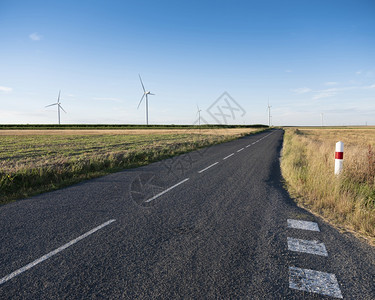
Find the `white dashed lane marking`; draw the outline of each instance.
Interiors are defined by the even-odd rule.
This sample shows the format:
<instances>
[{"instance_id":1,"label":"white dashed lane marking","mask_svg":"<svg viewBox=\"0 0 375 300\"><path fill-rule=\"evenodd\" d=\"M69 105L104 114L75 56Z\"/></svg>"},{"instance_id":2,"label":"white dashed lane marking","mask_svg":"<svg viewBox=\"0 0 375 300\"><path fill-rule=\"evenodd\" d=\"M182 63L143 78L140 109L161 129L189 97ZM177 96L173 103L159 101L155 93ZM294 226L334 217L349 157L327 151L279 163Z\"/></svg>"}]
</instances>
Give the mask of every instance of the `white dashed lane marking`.
<instances>
[{"instance_id":1,"label":"white dashed lane marking","mask_svg":"<svg viewBox=\"0 0 375 300\"><path fill-rule=\"evenodd\" d=\"M234 155L234 153L231 154L223 158L223 160L225 160L230 157Z\"/></svg>"},{"instance_id":2,"label":"white dashed lane marking","mask_svg":"<svg viewBox=\"0 0 375 300\"><path fill-rule=\"evenodd\" d=\"M307 269L303 269L295 267L289 267L289 287L293 289L305 291L338 298L343 298L335 274L328 273ZM326 248L324 244L314 240L304 240L295 238L287 237L288 249L291 251L323 256L328 256ZM290 219L287 219L288 227L298 229L314 231L320 231L318 224L314 222Z\"/></svg>"},{"instance_id":3,"label":"white dashed lane marking","mask_svg":"<svg viewBox=\"0 0 375 300\"><path fill-rule=\"evenodd\" d=\"M149 199L145 201L147 203L152 201L164 194L176 187L182 184L188 180L190 179L188 178L185 179L176 184L161 192Z\"/></svg>"},{"instance_id":4,"label":"white dashed lane marking","mask_svg":"<svg viewBox=\"0 0 375 300\"><path fill-rule=\"evenodd\" d=\"M290 228L300 229L304 230L317 231L320 232L318 224L314 222L297 220L292 219L288 219L287 221L289 229Z\"/></svg>"},{"instance_id":5,"label":"white dashed lane marking","mask_svg":"<svg viewBox=\"0 0 375 300\"><path fill-rule=\"evenodd\" d=\"M328 256L324 243L319 243L318 241L312 240L313 241L293 238L288 237L287 239L288 245L288 250L297 252L301 252L311 254L323 256Z\"/></svg>"},{"instance_id":6,"label":"white dashed lane marking","mask_svg":"<svg viewBox=\"0 0 375 300\"><path fill-rule=\"evenodd\" d=\"M216 162L211 165L197 172L200 173L201 173L205 171L219 163L220 162Z\"/></svg>"},{"instance_id":7,"label":"white dashed lane marking","mask_svg":"<svg viewBox=\"0 0 375 300\"><path fill-rule=\"evenodd\" d=\"M343 298L335 275L333 274L306 269L303 269L295 267L289 267L289 287L293 289L322 294L325 295L338 298Z\"/></svg>"},{"instance_id":8,"label":"white dashed lane marking","mask_svg":"<svg viewBox=\"0 0 375 300\"><path fill-rule=\"evenodd\" d=\"M69 247L85 238L99 230L112 223L115 222L115 218L110 220L100 225L80 236L74 239L62 246L54 250L39 258L23 267L4 277L0 279L0 285L28 270L32 268L42 262L48 259Z\"/></svg>"},{"instance_id":9,"label":"white dashed lane marking","mask_svg":"<svg viewBox=\"0 0 375 300\"><path fill-rule=\"evenodd\" d=\"M239 152L240 152L245 149L243 148L240 149L236 151Z\"/></svg>"}]
</instances>

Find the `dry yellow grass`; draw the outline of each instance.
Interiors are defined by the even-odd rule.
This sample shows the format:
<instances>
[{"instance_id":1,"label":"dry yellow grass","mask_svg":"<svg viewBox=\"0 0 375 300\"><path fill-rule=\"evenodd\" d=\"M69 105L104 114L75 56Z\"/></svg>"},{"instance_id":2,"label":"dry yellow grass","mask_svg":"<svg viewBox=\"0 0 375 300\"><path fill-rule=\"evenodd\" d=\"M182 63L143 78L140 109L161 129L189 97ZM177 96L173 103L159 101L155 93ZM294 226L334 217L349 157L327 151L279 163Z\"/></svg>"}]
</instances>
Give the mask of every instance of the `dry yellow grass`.
<instances>
[{"instance_id":1,"label":"dry yellow grass","mask_svg":"<svg viewBox=\"0 0 375 300\"><path fill-rule=\"evenodd\" d=\"M286 129L283 152L282 167L283 175L290 193L296 198L298 202L316 213L324 217L339 227L355 232L367 238L371 243L375 245L375 129L356 128L352 129L306 129ZM334 159L335 145L337 141L344 141L344 172L339 176L334 176Z\"/></svg>"},{"instance_id":2,"label":"dry yellow grass","mask_svg":"<svg viewBox=\"0 0 375 300\"><path fill-rule=\"evenodd\" d=\"M15 199L54 189L87 179L103 175L126 168L141 166L155 161L211 145L231 140L264 129L244 128L228 128L196 129L101 129L33 130L0 130L0 203L6 203Z\"/></svg>"},{"instance_id":3,"label":"dry yellow grass","mask_svg":"<svg viewBox=\"0 0 375 300\"><path fill-rule=\"evenodd\" d=\"M167 147L174 147L190 143L199 143L208 144L223 141L228 138L235 138L258 130L251 128L235 128L223 129L205 129L201 130L191 129L158 129L92 130L0 130L0 172L12 173L16 173L20 170L25 169L45 167L64 164L75 159L95 160L100 156L104 157L122 155L134 151L155 150Z\"/></svg>"}]
</instances>

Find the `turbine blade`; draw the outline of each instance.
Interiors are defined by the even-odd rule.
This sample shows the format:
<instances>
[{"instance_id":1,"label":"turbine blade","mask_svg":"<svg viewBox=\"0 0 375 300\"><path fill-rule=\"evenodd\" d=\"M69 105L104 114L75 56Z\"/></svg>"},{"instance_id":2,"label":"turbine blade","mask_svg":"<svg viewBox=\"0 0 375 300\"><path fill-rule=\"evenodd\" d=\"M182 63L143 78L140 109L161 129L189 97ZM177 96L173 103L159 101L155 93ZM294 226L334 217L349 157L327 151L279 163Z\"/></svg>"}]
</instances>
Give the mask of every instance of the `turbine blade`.
<instances>
[{"instance_id":1,"label":"turbine blade","mask_svg":"<svg viewBox=\"0 0 375 300\"><path fill-rule=\"evenodd\" d=\"M150 93L147 94L150 95L154 95L156 94Z\"/></svg>"},{"instance_id":2,"label":"turbine blade","mask_svg":"<svg viewBox=\"0 0 375 300\"><path fill-rule=\"evenodd\" d=\"M67 113L60 104L59 103L59 107L66 113Z\"/></svg>"},{"instance_id":3,"label":"turbine blade","mask_svg":"<svg viewBox=\"0 0 375 300\"><path fill-rule=\"evenodd\" d=\"M144 93L138 105L137 109L139 109L139 107L145 95Z\"/></svg>"},{"instance_id":4,"label":"turbine blade","mask_svg":"<svg viewBox=\"0 0 375 300\"><path fill-rule=\"evenodd\" d=\"M59 104L60 100L60 96L61 90L59 90L58 101L57 101Z\"/></svg>"},{"instance_id":5,"label":"turbine blade","mask_svg":"<svg viewBox=\"0 0 375 300\"><path fill-rule=\"evenodd\" d=\"M139 76L140 80L144 93L146 93L146 91L143 83L141 77L139 73Z\"/></svg>"},{"instance_id":6,"label":"turbine blade","mask_svg":"<svg viewBox=\"0 0 375 300\"><path fill-rule=\"evenodd\" d=\"M53 106L58 104L59 103L55 103L50 105L44 106L47 107Z\"/></svg>"}]
</instances>

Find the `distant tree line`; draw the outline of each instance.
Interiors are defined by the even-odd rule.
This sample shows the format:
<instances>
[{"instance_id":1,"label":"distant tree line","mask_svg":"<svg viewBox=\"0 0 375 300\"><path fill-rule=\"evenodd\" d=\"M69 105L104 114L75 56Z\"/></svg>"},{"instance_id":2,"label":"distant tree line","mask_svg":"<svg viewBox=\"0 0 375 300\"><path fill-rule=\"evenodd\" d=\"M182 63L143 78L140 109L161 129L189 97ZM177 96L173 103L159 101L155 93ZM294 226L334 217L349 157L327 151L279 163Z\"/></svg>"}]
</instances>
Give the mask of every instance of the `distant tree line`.
<instances>
[{"instance_id":1,"label":"distant tree line","mask_svg":"<svg viewBox=\"0 0 375 300\"><path fill-rule=\"evenodd\" d=\"M199 128L202 129L206 129L229 128L267 128L268 126L263 124L243 125L211 125L207 124L198 126L190 125L177 125L173 124L169 125L143 125L121 124L66 124L62 125L52 124L0 124L0 129L34 129L53 130L60 129L190 129L188 128L195 129Z\"/></svg>"}]
</instances>

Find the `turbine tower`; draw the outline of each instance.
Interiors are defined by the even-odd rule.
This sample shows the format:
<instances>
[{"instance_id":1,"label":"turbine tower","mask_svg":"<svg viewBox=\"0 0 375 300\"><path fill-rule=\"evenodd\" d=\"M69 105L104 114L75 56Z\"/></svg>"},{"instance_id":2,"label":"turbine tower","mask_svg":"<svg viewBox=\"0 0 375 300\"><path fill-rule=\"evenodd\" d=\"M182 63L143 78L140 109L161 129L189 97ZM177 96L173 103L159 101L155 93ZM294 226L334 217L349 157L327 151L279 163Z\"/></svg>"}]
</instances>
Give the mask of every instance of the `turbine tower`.
<instances>
[{"instance_id":1,"label":"turbine tower","mask_svg":"<svg viewBox=\"0 0 375 300\"><path fill-rule=\"evenodd\" d=\"M143 89L143 93L144 92L137 108L138 109L143 99L146 98L146 123L148 127L148 95L154 95L156 94L152 94L150 91L146 91L146 90L142 81L140 74L139 73L139 78Z\"/></svg>"},{"instance_id":2,"label":"turbine tower","mask_svg":"<svg viewBox=\"0 0 375 300\"><path fill-rule=\"evenodd\" d=\"M197 114L199 117L198 119L199 123L199 127L200 125L200 119L201 121L200 112L203 110L200 110L198 104L197 107Z\"/></svg>"},{"instance_id":3,"label":"turbine tower","mask_svg":"<svg viewBox=\"0 0 375 300\"><path fill-rule=\"evenodd\" d=\"M271 107L273 107L269 105L269 99L268 101L268 119L269 127L271 127Z\"/></svg>"},{"instance_id":4,"label":"turbine tower","mask_svg":"<svg viewBox=\"0 0 375 300\"><path fill-rule=\"evenodd\" d=\"M60 97L61 91L60 89L58 96L57 102L50 105L44 106L46 107L48 107L52 106L57 105L58 109L58 123L60 126L60 109L64 111L66 114L66 112L62 107L60 101Z\"/></svg>"}]
</instances>

